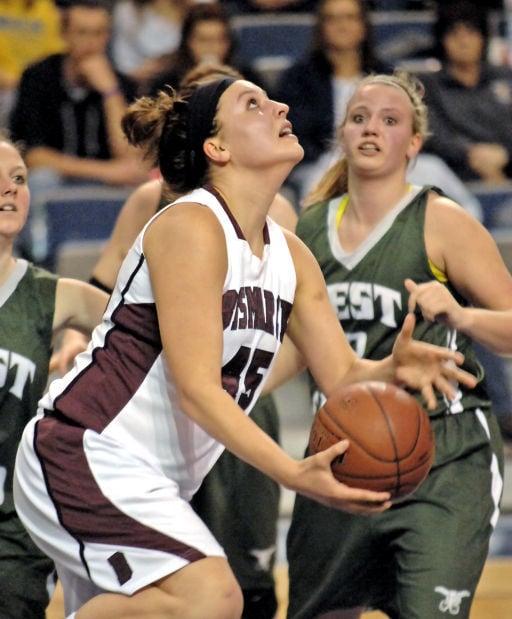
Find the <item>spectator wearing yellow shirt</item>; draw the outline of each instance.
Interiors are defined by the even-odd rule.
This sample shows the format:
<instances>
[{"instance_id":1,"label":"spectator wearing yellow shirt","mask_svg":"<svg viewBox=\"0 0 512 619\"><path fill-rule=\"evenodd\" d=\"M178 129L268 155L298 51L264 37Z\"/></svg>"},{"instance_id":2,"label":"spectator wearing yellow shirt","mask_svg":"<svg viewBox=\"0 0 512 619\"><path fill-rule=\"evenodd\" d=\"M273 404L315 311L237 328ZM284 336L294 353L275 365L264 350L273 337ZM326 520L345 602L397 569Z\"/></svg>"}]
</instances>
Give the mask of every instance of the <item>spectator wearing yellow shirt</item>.
<instances>
[{"instance_id":1,"label":"spectator wearing yellow shirt","mask_svg":"<svg viewBox=\"0 0 512 619\"><path fill-rule=\"evenodd\" d=\"M62 51L64 47L64 43L61 37L59 10L53 0L7 0L2 3L0 11L0 126L6 127L14 92L22 72L28 65L48 55Z\"/></svg>"}]
</instances>

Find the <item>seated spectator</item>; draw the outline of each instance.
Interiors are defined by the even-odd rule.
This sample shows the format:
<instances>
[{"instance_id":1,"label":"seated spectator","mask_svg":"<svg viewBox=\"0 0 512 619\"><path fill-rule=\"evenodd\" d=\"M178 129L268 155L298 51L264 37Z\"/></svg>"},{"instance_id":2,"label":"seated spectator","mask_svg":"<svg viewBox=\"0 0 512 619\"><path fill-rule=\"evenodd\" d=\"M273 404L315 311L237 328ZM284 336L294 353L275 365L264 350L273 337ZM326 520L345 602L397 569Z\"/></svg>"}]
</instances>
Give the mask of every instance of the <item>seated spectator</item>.
<instances>
[{"instance_id":1,"label":"seated spectator","mask_svg":"<svg viewBox=\"0 0 512 619\"><path fill-rule=\"evenodd\" d=\"M440 155L464 181L481 180L491 183L503 183L512 177L512 68L492 65L486 60L488 39L488 22L485 7L463 0L458 2L439 3L434 32L437 54L442 66L440 71L420 76L426 88L426 102L429 108L431 135L425 146L425 150Z\"/></svg>"},{"instance_id":2,"label":"seated spectator","mask_svg":"<svg viewBox=\"0 0 512 619\"><path fill-rule=\"evenodd\" d=\"M204 62L225 64L237 69L243 74L245 78L261 86L263 81L252 68L239 66L236 61L236 39L227 15L219 3L199 3L190 7L183 21L179 46L167 59L167 65L153 81L149 89L150 94L154 94L167 86L177 88L185 75L192 69Z\"/></svg>"},{"instance_id":3,"label":"seated spectator","mask_svg":"<svg viewBox=\"0 0 512 619\"><path fill-rule=\"evenodd\" d=\"M110 36L111 19L107 6L99 0L76 0L63 10L62 31L67 47L66 53L52 55L29 67L23 72L11 118L10 128L13 139L24 143L26 148L26 161L31 172L30 186L34 210L31 230L44 202L45 193L66 184L98 182L111 185L128 186L140 183L145 177L138 157L130 150L122 134L120 120L126 109L127 102L135 96L135 86L130 80L115 71L106 55ZM41 257L30 255L30 242L26 241L29 258L40 261Z\"/></svg>"},{"instance_id":4,"label":"seated spectator","mask_svg":"<svg viewBox=\"0 0 512 619\"><path fill-rule=\"evenodd\" d=\"M120 0L113 5L113 22L111 52L115 67L133 79L143 91L149 80L153 79L163 68L163 56L170 53L176 49L179 43L182 23L188 4L188 0Z\"/></svg>"},{"instance_id":5,"label":"seated spectator","mask_svg":"<svg viewBox=\"0 0 512 619\"><path fill-rule=\"evenodd\" d=\"M278 81L275 97L290 105L289 118L293 125L293 129L305 151L304 161L295 168L286 183L295 191L297 201L301 200L311 184L309 174L317 176L317 171L326 169L326 159L330 159L336 143L335 130L344 116L346 105L358 82L365 74L376 71L381 72L392 69L376 58L373 47L369 13L363 0L319 0L316 13L316 20L313 31L311 49L307 56L285 70Z\"/></svg>"},{"instance_id":6,"label":"seated spectator","mask_svg":"<svg viewBox=\"0 0 512 619\"><path fill-rule=\"evenodd\" d=\"M62 51L64 46L60 30L60 14L53 0L12 0L2 3L0 26L0 127L7 127L8 118L18 83L23 70L30 64L48 55Z\"/></svg>"}]
</instances>

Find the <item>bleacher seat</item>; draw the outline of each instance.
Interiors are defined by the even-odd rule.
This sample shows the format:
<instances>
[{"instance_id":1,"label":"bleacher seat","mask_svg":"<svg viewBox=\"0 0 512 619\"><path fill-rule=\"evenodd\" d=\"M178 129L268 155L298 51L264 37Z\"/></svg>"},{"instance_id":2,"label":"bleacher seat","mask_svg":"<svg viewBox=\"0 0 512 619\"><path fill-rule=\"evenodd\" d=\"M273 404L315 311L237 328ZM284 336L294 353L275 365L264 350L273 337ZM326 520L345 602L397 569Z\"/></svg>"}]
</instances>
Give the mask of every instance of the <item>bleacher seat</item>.
<instances>
[{"instance_id":1,"label":"bleacher seat","mask_svg":"<svg viewBox=\"0 0 512 619\"><path fill-rule=\"evenodd\" d=\"M314 16L309 13L291 13L287 14L258 13L231 17L231 24L239 42L237 55L241 65L252 66L260 73L269 88L273 87L280 72L305 53L310 43Z\"/></svg>"},{"instance_id":2,"label":"bleacher seat","mask_svg":"<svg viewBox=\"0 0 512 619\"><path fill-rule=\"evenodd\" d=\"M231 22L239 43L238 54L241 64L253 66L272 87L275 83L280 72L305 53L309 49L315 17L312 13L269 13L264 12L232 16ZM435 18L435 11L431 10L412 11L382 10L375 10L370 13L376 51L378 56L388 63L402 67L412 71L430 71L439 69L439 63L432 58L433 38L432 28ZM499 36L506 37L505 19L502 11L490 11L489 16L490 31Z\"/></svg>"},{"instance_id":3,"label":"bleacher seat","mask_svg":"<svg viewBox=\"0 0 512 619\"><path fill-rule=\"evenodd\" d=\"M127 198L133 190L125 188L107 188L92 185L85 187L60 189L57 193L48 195L45 202L48 261L49 266L55 266L59 250L62 245L70 242L99 241L108 239L112 231L118 214Z\"/></svg>"},{"instance_id":4,"label":"bleacher seat","mask_svg":"<svg viewBox=\"0 0 512 619\"><path fill-rule=\"evenodd\" d=\"M405 61L416 58L430 51L433 45L432 28L435 17L433 11L373 11L371 17L374 43L377 55L385 61L392 64L401 64Z\"/></svg>"}]
</instances>

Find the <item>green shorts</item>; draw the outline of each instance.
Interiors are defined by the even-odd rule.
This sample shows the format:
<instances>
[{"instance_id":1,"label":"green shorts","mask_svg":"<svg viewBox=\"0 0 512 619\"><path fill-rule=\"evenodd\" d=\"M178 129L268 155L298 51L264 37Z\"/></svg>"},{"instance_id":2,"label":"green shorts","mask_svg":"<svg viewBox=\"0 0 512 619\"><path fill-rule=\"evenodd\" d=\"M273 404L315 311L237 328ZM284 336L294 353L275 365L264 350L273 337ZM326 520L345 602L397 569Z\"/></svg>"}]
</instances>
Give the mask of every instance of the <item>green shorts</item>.
<instances>
[{"instance_id":1,"label":"green shorts","mask_svg":"<svg viewBox=\"0 0 512 619\"><path fill-rule=\"evenodd\" d=\"M45 619L45 611L49 601L49 594L55 583L55 576L53 562L44 555L33 543L24 530L20 531L22 527L21 522L16 526L14 531L12 526L5 530L5 522L3 522L4 527L0 527L0 618L5 619Z\"/></svg>"},{"instance_id":2,"label":"green shorts","mask_svg":"<svg viewBox=\"0 0 512 619\"><path fill-rule=\"evenodd\" d=\"M288 619L311 619L321 613L343 608L361 607L381 610L394 619L444 619L448 616L468 618L475 590L487 557L490 536L498 515L498 505L502 490L503 468L499 430L494 417L488 413L465 412L459 415L443 417L432 421L436 442L436 462L427 479L413 495L384 513L372 517L356 516L327 508L297 495L287 543L290 583Z\"/></svg>"}]
</instances>

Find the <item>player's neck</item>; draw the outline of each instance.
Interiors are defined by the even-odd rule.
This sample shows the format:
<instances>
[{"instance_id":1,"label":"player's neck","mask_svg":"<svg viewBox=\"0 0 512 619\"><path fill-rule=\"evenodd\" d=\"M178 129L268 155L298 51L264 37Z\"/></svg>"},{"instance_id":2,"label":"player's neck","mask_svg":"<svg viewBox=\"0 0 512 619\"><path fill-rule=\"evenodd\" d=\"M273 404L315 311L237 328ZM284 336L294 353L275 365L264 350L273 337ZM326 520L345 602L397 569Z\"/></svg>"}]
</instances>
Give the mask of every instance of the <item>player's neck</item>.
<instances>
[{"instance_id":1,"label":"player's neck","mask_svg":"<svg viewBox=\"0 0 512 619\"><path fill-rule=\"evenodd\" d=\"M352 211L356 217L373 225L379 222L410 190L410 186L402 176L392 182L382 183L382 179L369 179L349 178L349 202L347 205L347 212Z\"/></svg>"},{"instance_id":2,"label":"player's neck","mask_svg":"<svg viewBox=\"0 0 512 619\"><path fill-rule=\"evenodd\" d=\"M3 251L0 255L0 287L7 281L14 270L16 266L16 260L13 256L11 251Z\"/></svg>"},{"instance_id":3,"label":"player's neck","mask_svg":"<svg viewBox=\"0 0 512 619\"><path fill-rule=\"evenodd\" d=\"M272 200L261 200L255 196L249 196L245 199L231 195L229 192L225 197L226 202L230 211L242 229L247 240L255 235L259 237L260 232L265 222Z\"/></svg>"}]
</instances>

